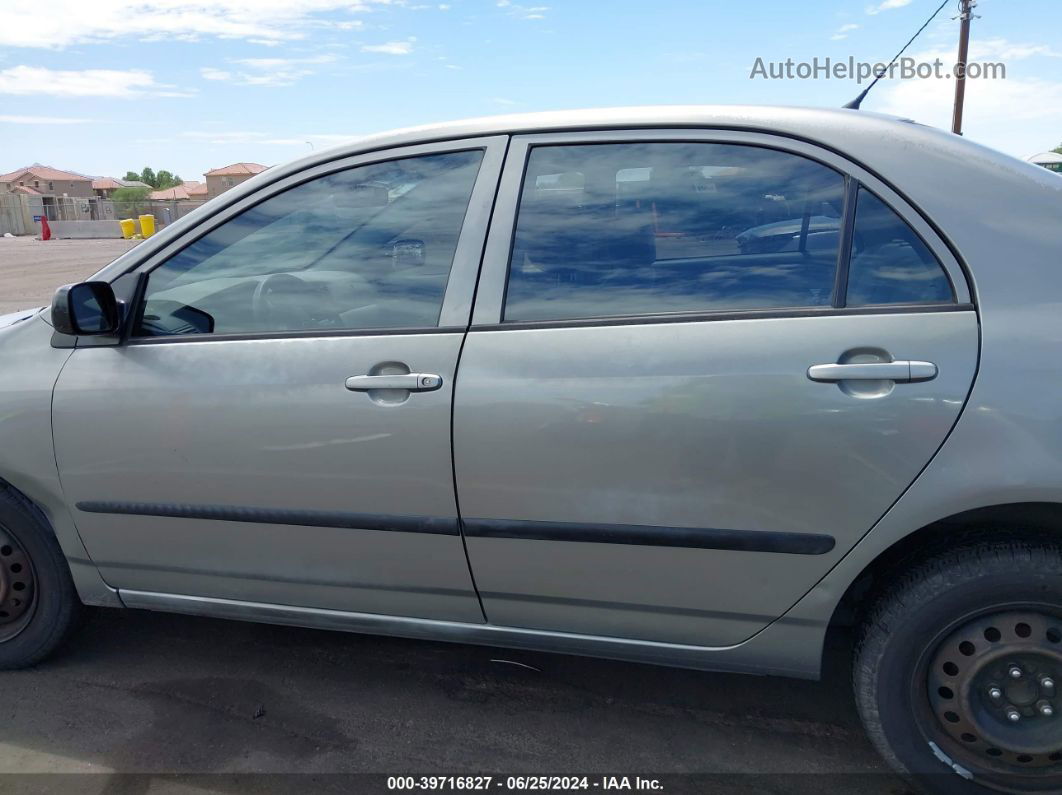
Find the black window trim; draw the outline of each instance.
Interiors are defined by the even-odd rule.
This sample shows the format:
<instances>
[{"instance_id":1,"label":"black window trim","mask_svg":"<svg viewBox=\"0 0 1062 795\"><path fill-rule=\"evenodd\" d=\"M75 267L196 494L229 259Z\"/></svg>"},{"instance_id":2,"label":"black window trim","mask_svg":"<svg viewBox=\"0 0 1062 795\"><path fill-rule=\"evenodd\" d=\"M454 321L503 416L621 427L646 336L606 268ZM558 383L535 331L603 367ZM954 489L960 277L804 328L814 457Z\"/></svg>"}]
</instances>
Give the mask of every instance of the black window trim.
<instances>
[{"instance_id":1,"label":"black window trim","mask_svg":"<svg viewBox=\"0 0 1062 795\"><path fill-rule=\"evenodd\" d=\"M124 344L131 346L188 343L230 342L237 341L328 338L403 336L416 335L465 333L466 326L433 326L431 327L384 327L364 329L305 329L285 331L269 331L199 334L194 333L166 335L151 337L129 337Z\"/></svg>"},{"instance_id":2,"label":"black window trim","mask_svg":"<svg viewBox=\"0 0 1062 795\"><path fill-rule=\"evenodd\" d=\"M776 319L908 314L925 314L963 312L976 312L974 303L942 303L892 304L838 308L829 306L815 307L781 307L761 309L704 311L696 312L586 317L558 320L514 321L474 325L469 328L469 332L490 331L508 331L561 328L580 328L598 326L626 326L660 324Z\"/></svg>"},{"instance_id":3,"label":"black window trim","mask_svg":"<svg viewBox=\"0 0 1062 795\"><path fill-rule=\"evenodd\" d=\"M845 175L844 199L842 211L842 228L838 243L837 263L835 271L835 281L831 304L834 308L841 309L847 307L847 289L853 242L858 193L860 188L860 182L850 175Z\"/></svg>"}]
</instances>

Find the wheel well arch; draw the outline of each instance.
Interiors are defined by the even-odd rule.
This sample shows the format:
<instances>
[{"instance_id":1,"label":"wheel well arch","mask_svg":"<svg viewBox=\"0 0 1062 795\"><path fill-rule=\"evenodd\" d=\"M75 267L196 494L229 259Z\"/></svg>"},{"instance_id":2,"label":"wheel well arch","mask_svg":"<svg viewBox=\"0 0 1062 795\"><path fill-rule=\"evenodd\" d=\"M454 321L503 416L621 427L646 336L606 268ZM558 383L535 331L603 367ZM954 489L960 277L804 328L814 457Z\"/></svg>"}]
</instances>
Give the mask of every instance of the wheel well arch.
<instances>
[{"instance_id":1,"label":"wheel well arch","mask_svg":"<svg viewBox=\"0 0 1062 795\"><path fill-rule=\"evenodd\" d=\"M0 491L4 491L10 494L41 522L45 528L47 528L52 535L57 537L55 526L48 514L40 504L4 477L0 475Z\"/></svg>"},{"instance_id":2,"label":"wheel well arch","mask_svg":"<svg viewBox=\"0 0 1062 795\"><path fill-rule=\"evenodd\" d=\"M36 499L0 473L0 491L6 494L39 521L44 529L55 539L82 604L112 607L124 607L115 590L105 582L89 556L70 517L52 514L43 500Z\"/></svg>"},{"instance_id":3,"label":"wheel well arch","mask_svg":"<svg viewBox=\"0 0 1062 795\"><path fill-rule=\"evenodd\" d=\"M1054 541L1062 544L1062 503L1036 502L1021 502L985 506L948 516L920 528L898 540L868 563L848 587L835 608L828 629L829 634L857 625L879 594L886 590L893 575L947 549L980 541L1014 539Z\"/></svg>"}]
</instances>

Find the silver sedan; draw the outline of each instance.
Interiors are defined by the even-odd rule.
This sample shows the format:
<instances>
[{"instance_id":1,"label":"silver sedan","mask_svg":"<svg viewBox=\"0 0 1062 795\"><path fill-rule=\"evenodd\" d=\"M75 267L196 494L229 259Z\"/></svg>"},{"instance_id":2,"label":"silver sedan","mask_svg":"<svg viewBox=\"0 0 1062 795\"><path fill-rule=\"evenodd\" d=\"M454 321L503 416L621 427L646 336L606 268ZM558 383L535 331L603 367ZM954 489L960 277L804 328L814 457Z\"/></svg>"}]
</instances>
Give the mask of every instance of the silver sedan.
<instances>
[{"instance_id":1,"label":"silver sedan","mask_svg":"<svg viewBox=\"0 0 1062 795\"><path fill-rule=\"evenodd\" d=\"M1062 180L1055 174L913 122L851 110L690 107L559 113L460 122L380 135L267 170L151 237L85 282L60 289L51 308L4 318L0 350L0 668L33 665L56 649L75 625L83 603L580 654L710 670L816 678L828 634L855 625L854 690L869 735L894 767L938 792L1037 792L1062 787L1062 245Z\"/></svg>"}]
</instances>

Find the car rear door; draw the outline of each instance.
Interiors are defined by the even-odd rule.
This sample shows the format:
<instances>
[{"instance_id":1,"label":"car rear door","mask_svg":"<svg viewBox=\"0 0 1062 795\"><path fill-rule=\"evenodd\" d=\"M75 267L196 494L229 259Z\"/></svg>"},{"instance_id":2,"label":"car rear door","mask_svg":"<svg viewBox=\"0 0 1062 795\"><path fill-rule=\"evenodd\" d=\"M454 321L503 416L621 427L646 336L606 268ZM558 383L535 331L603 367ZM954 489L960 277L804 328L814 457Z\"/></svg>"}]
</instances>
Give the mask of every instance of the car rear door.
<instances>
[{"instance_id":1,"label":"car rear door","mask_svg":"<svg viewBox=\"0 0 1062 795\"><path fill-rule=\"evenodd\" d=\"M75 349L55 386L53 416L56 457L64 490L86 548L106 581L136 603L136 591L472 622L482 621L457 524L450 442L452 387L505 144L504 136L374 152L322 165L268 186L204 222L139 267L147 280L129 336L122 344Z\"/></svg>"},{"instance_id":2,"label":"car rear door","mask_svg":"<svg viewBox=\"0 0 1062 795\"><path fill-rule=\"evenodd\" d=\"M454 397L455 471L469 557L489 622L544 630L711 646L740 643L783 614L868 531L928 463L956 421L974 378L978 353L978 318L959 264L926 220L870 172L814 145L764 134L688 130L594 132L517 137L510 146Z\"/></svg>"}]
</instances>

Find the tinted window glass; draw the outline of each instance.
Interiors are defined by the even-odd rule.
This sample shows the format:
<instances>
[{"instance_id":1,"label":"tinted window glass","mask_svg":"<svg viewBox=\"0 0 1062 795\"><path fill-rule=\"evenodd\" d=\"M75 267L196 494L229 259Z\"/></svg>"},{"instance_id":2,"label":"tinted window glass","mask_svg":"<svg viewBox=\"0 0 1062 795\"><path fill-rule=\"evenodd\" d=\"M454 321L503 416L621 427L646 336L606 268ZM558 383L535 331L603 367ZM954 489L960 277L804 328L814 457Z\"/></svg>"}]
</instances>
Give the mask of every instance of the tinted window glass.
<instances>
[{"instance_id":1,"label":"tinted window glass","mask_svg":"<svg viewBox=\"0 0 1062 795\"><path fill-rule=\"evenodd\" d=\"M941 264L913 229L875 195L864 188L859 189L847 298L847 306L860 306L896 303L934 303L954 301L954 294L949 280Z\"/></svg>"},{"instance_id":2,"label":"tinted window glass","mask_svg":"<svg viewBox=\"0 0 1062 795\"><path fill-rule=\"evenodd\" d=\"M506 322L659 313L830 305L834 285L844 181L839 173L803 157L759 147L700 143L638 143L535 147L530 154L517 219L504 314Z\"/></svg>"},{"instance_id":3,"label":"tinted window glass","mask_svg":"<svg viewBox=\"0 0 1062 795\"><path fill-rule=\"evenodd\" d=\"M174 256L150 274L139 335L146 336L198 333L225 333L325 329L357 329L436 326L459 235L482 153L473 151L410 158L358 167L315 179L270 198L238 215Z\"/></svg>"}]
</instances>

